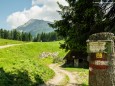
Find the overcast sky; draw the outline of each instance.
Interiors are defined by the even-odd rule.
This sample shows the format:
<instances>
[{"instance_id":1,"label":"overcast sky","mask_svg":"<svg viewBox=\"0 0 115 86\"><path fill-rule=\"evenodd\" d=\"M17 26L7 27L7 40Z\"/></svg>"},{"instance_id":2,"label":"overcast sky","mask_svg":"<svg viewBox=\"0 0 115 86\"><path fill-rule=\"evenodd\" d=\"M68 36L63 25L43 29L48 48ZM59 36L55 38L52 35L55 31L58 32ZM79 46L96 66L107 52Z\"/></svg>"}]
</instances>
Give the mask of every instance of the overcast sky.
<instances>
[{"instance_id":1,"label":"overcast sky","mask_svg":"<svg viewBox=\"0 0 115 86\"><path fill-rule=\"evenodd\" d=\"M55 11L60 9L59 8L56 2L59 1L61 4L66 5L68 4L63 0L0 0L0 28L8 29L12 29L17 27L27 22L28 20L33 19L37 19L49 21L52 21L60 19L60 15Z\"/></svg>"}]
</instances>

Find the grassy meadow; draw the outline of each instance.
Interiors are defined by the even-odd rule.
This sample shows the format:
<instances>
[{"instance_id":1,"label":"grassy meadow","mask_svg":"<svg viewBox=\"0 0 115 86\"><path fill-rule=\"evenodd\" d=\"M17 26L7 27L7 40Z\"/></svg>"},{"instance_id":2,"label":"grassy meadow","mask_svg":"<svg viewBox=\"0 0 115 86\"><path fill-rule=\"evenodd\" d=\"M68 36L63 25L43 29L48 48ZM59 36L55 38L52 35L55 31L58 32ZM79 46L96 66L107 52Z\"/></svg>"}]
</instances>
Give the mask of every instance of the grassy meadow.
<instances>
[{"instance_id":1,"label":"grassy meadow","mask_svg":"<svg viewBox=\"0 0 115 86\"><path fill-rule=\"evenodd\" d=\"M39 42L35 42L37 43L32 43L24 44L3 49L0 49L0 86L38 86L40 84L45 82L54 76L54 70L53 72L50 68L49 70L48 64L50 64L54 61L53 60L51 57L45 58L40 58L40 55L44 52L51 52L49 53L57 52L59 53L58 57L63 57L66 53L65 54L64 50L59 49L59 42L43 42L45 43ZM0 44L1 45L5 45L1 43L6 40L0 39ZM7 41L7 43L21 43L19 42L13 42ZM1 40L2 40L4 41L1 42Z\"/></svg>"},{"instance_id":2,"label":"grassy meadow","mask_svg":"<svg viewBox=\"0 0 115 86\"><path fill-rule=\"evenodd\" d=\"M0 37L0 47L1 45L14 44L18 44L23 43L25 42L19 41L10 40L6 39L1 39Z\"/></svg>"}]
</instances>

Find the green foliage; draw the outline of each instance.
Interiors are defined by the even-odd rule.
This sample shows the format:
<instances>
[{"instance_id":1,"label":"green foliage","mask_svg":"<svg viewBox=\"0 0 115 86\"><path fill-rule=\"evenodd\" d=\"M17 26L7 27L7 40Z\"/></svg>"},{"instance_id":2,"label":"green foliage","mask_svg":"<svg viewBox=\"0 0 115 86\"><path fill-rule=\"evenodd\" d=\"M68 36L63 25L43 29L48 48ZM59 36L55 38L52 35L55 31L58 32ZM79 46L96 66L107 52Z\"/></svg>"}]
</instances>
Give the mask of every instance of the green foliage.
<instances>
[{"instance_id":1,"label":"green foliage","mask_svg":"<svg viewBox=\"0 0 115 86\"><path fill-rule=\"evenodd\" d=\"M58 57L54 57L53 59L53 63L64 63L64 62L63 58Z\"/></svg>"},{"instance_id":2,"label":"green foliage","mask_svg":"<svg viewBox=\"0 0 115 86\"><path fill-rule=\"evenodd\" d=\"M107 19L105 22L103 17L104 13L103 14L102 9L98 6L100 5L95 6L93 2L95 0L66 0L68 4L68 6L63 6L62 4L58 3L59 6L61 10L62 11L58 11L62 18L61 20L58 20L53 23L55 24L49 24L51 27L55 29L55 30L58 34L59 35L64 38L65 41L62 45L61 43L61 48L68 50L72 50L74 49L78 51L79 53L79 51L86 52L86 40L88 39L89 35L94 34L92 33L102 32L106 31L107 23Z\"/></svg>"},{"instance_id":3,"label":"green foliage","mask_svg":"<svg viewBox=\"0 0 115 86\"><path fill-rule=\"evenodd\" d=\"M13 47L10 47L6 49L1 49L0 52L0 82L0 86L38 86L40 84L45 82L54 76L54 72L50 69L49 69L47 65L52 63L53 61L53 59L51 58L39 58L39 55L43 52L55 52L55 51L59 52L59 56L61 57L65 55L64 51L60 50L59 47L59 42L51 42L47 43L43 42L45 43L35 43L25 44Z\"/></svg>"},{"instance_id":4,"label":"green foliage","mask_svg":"<svg viewBox=\"0 0 115 86\"><path fill-rule=\"evenodd\" d=\"M61 40L63 39L56 35L58 34L55 32L43 33L43 31L40 35L39 32L36 37L32 37L31 33L21 32L20 32L15 29L11 31L0 29L0 38L7 39L17 40L22 41L28 41L41 42L41 41L44 42L54 41Z\"/></svg>"},{"instance_id":5,"label":"green foliage","mask_svg":"<svg viewBox=\"0 0 115 86\"><path fill-rule=\"evenodd\" d=\"M11 31L0 29L0 38L9 39L23 41L32 41L32 35L30 33L20 32L15 29Z\"/></svg>"},{"instance_id":6,"label":"green foliage","mask_svg":"<svg viewBox=\"0 0 115 86\"><path fill-rule=\"evenodd\" d=\"M109 1L106 0L106 2L110 2L109 3L105 3L100 6L100 12L103 12L99 15L101 15L101 20L103 20L99 22L100 24L98 26L99 28L103 28L105 30L103 31L115 33L115 4L110 4L115 2L115 0L107 0Z\"/></svg>"},{"instance_id":7,"label":"green foliage","mask_svg":"<svg viewBox=\"0 0 115 86\"><path fill-rule=\"evenodd\" d=\"M36 42L40 42L40 41L44 42L48 42L53 41L61 40L63 39L59 37L56 32L44 33L42 32L41 34L37 34L37 36L33 38L35 39L32 41Z\"/></svg>"}]
</instances>

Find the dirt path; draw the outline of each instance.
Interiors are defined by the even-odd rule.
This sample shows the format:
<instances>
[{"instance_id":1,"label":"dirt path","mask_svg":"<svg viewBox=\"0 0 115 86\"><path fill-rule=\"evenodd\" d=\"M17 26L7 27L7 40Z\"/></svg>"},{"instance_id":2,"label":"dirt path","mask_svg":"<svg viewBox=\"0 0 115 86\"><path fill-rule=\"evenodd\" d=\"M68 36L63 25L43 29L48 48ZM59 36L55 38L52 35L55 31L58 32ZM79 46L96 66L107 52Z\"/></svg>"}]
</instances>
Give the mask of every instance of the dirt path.
<instances>
[{"instance_id":1,"label":"dirt path","mask_svg":"<svg viewBox=\"0 0 115 86\"><path fill-rule=\"evenodd\" d=\"M0 50L1 49L13 46L20 45L22 44L10 44L8 45L0 46Z\"/></svg>"},{"instance_id":2,"label":"dirt path","mask_svg":"<svg viewBox=\"0 0 115 86\"><path fill-rule=\"evenodd\" d=\"M76 74L78 73L67 72L69 71L63 70L61 71L66 74L69 78L69 80L66 86L81 86L77 84L80 84L78 80L76 79L80 77Z\"/></svg>"},{"instance_id":3,"label":"dirt path","mask_svg":"<svg viewBox=\"0 0 115 86\"><path fill-rule=\"evenodd\" d=\"M55 73L55 77L47 82L46 83L45 85L40 85L43 86L83 86L78 84L81 84L77 82L80 82L76 79L80 77L76 74L78 73L69 72L60 67L58 67L60 66L56 64L52 64L49 66Z\"/></svg>"},{"instance_id":4,"label":"dirt path","mask_svg":"<svg viewBox=\"0 0 115 86\"><path fill-rule=\"evenodd\" d=\"M79 84L81 84L81 81L79 81L79 77L80 78L78 74L76 73L70 72L65 70L58 65L56 64L52 64L48 66L55 72L55 74L54 78L50 80L43 85L38 85L41 86L83 86ZM0 46L0 50L1 49L13 46L21 45L23 44L10 44L8 45ZM27 44L31 44L29 43L24 43Z\"/></svg>"},{"instance_id":5,"label":"dirt path","mask_svg":"<svg viewBox=\"0 0 115 86\"><path fill-rule=\"evenodd\" d=\"M65 81L64 83L66 75L61 71L60 67L55 64L51 64L49 67L55 72L55 77L47 82L46 85L49 86L54 86L61 85L65 84Z\"/></svg>"},{"instance_id":6,"label":"dirt path","mask_svg":"<svg viewBox=\"0 0 115 86\"><path fill-rule=\"evenodd\" d=\"M10 44L6 45L0 46L0 49L7 48L12 46L23 45L21 44ZM31 42L27 43L23 43L26 44L31 44Z\"/></svg>"}]
</instances>

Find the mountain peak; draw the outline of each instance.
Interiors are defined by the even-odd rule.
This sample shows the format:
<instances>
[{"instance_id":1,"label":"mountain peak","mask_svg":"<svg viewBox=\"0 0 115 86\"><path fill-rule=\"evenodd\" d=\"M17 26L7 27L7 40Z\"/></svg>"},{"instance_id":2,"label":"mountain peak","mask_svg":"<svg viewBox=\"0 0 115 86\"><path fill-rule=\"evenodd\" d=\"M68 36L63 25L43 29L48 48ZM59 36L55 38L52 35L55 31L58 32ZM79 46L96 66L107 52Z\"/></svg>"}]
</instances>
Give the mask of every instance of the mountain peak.
<instances>
[{"instance_id":1,"label":"mountain peak","mask_svg":"<svg viewBox=\"0 0 115 86\"><path fill-rule=\"evenodd\" d=\"M30 19L30 20L23 25L22 25L18 27L17 26L17 30L25 32L29 32L34 36L35 36L39 33L40 35L42 32L46 33L54 31L51 27L49 27L48 23L52 23L51 22L42 20L34 19Z\"/></svg>"},{"instance_id":2,"label":"mountain peak","mask_svg":"<svg viewBox=\"0 0 115 86\"><path fill-rule=\"evenodd\" d=\"M29 22L34 22L39 21L43 22L44 20L32 19L30 19Z\"/></svg>"}]
</instances>

